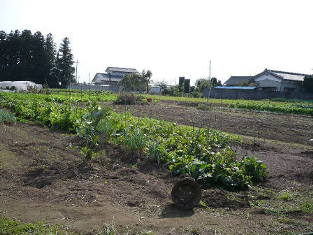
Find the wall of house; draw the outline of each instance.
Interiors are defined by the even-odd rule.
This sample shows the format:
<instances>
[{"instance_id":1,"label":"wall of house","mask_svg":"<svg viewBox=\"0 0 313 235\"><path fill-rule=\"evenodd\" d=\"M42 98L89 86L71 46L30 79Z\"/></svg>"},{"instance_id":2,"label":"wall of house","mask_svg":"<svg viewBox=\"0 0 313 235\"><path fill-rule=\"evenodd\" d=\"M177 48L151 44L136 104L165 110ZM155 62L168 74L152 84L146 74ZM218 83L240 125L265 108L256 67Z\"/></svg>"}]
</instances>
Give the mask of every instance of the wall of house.
<instances>
[{"instance_id":1,"label":"wall of house","mask_svg":"<svg viewBox=\"0 0 313 235\"><path fill-rule=\"evenodd\" d=\"M264 74L259 77L256 78L255 81L257 83L257 87L261 88L265 88L272 87L277 91L281 91L281 79L280 79L268 74Z\"/></svg>"},{"instance_id":2,"label":"wall of house","mask_svg":"<svg viewBox=\"0 0 313 235\"><path fill-rule=\"evenodd\" d=\"M255 79L255 81L258 85L257 86L261 88L268 87L272 87L276 89L276 91L282 91L282 92L286 90L286 88L292 89L296 91L302 90L301 89L301 82L285 80L282 80L269 74L265 74Z\"/></svg>"},{"instance_id":3,"label":"wall of house","mask_svg":"<svg viewBox=\"0 0 313 235\"><path fill-rule=\"evenodd\" d=\"M294 81L283 80L281 86L281 91L285 91L286 88L293 89L296 91L299 90L297 91L301 90L301 88L302 82L298 82Z\"/></svg>"}]
</instances>

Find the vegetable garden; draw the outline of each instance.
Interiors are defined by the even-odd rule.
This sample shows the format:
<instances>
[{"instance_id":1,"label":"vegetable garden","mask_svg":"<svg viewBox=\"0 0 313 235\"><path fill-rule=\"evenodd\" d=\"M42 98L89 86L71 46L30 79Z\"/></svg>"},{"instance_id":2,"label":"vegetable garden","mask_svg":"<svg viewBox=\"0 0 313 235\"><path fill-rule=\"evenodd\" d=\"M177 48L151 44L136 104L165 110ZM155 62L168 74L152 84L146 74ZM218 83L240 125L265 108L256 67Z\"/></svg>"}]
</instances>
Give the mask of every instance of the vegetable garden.
<instances>
[{"instance_id":1,"label":"vegetable garden","mask_svg":"<svg viewBox=\"0 0 313 235\"><path fill-rule=\"evenodd\" d=\"M120 114L114 112L108 108L99 107L98 96L73 96L69 98L64 95L20 94L11 94L5 93L0 96L0 105L8 108L14 112L19 120L29 120L41 123L53 129L74 133L82 139L84 144L82 149L88 159L92 157L92 153L97 146L103 142L121 146L130 158L143 157L151 158L160 164L165 164L173 175L187 175L193 177L204 186L215 185L233 189L245 189L254 182L263 181L266 176L266 165L252 157L239 157L230 147L231 141L241 141L238 137L231 136L215 130L178 125L174 123L152 119L135 117L128 113ZM84 107L78 104L80 102L84 102Z\"/></svg>"}]
</instances>

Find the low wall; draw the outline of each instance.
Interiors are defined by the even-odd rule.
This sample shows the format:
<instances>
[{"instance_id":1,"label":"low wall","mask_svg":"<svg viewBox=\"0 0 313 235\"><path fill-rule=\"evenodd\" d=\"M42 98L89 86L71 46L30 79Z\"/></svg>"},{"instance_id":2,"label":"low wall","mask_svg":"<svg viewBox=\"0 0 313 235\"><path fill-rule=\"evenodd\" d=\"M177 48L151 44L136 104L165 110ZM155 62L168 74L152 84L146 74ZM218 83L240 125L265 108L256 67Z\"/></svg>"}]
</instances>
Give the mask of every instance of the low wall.
<instances>
[{"instance_id":1,"label":"low wall","mask_svg":"<svg viewBox=\"0 0 313 235\"><path fill-rule=\"evenodd\" d=\"M71 89L84 90L101 91L106 91L117 92L119 91L119 87L117 86L103 86L99 85L85 84L72 84L68 86L67 89Z\"/></svg>"},{"instance_id":2,"label":"low wall","mask_svg":"<svg viewBox=\"0 0 313 235\"><path fill-rule=\"evenodd\" d=\"M202 96L207 97L221 99L247 99L256 100L260 99L277 98L302 99L307 100L313 100L313 94L309 93L301 92L276 92L272 91L252 90L241 90L217 89L213 88L211 89L205 89Z\"/></svg>"}]
</instances>

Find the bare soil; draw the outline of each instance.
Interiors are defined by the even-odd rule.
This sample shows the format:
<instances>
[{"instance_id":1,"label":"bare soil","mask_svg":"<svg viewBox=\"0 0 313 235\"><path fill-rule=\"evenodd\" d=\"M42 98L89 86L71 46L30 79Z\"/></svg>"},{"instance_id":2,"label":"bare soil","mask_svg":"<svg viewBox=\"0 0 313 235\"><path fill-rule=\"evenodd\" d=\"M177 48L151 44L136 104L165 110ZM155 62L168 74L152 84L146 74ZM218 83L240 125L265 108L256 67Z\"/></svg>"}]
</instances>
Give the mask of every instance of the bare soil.
<instances>
[{"instance_id":1,"label":"bare soil","mask_svg":"<svg viewBox=\"0 0 313 235\"><path fill-rule=\"evenodd\" d=\"M149 117L174 122L181 124L200 127L208 127L231 133L254 137L281 141L291 143L296 143L313 146L313 141L309 141L313 138L313 117L309 116L266 112L259 112L244 110L227 108L222 104L214 104L210 110L201 110L197 108L198 103L161 101L163 102L153 103L149 105L112 105L113 109L119 112L123 112L128 111L139 117ZM107 103L106 105L112 106Z\"/></svg>"},{"instance_id":2,"label":"bare soil","mask_svg":"<svg viewBox=\"0 0 313 235\"><path fill-rule=\"evenodd\" d=\"M170 198L171 189L178 178L172 178L165 168L147 160L129 161L125 160L125 154L116 146L104 145L91 162L86 162L80 153L76 137L69 135L50 131L46 128L34 125L19 123L15 125L0 125L0 215L18 219L27 222L43 221L55 224L62 224L74 231L86 233L101 229L106 224L114 224L118 232L129 231L134 233L140 231L152 231L158 234L268 234L283 233L288 231L301 232L313 230L312 214L291 214L286 216L301 222L291 224L278 222L279 216L268 213L250 206L253 199L249 191L241 192L230 192L220 189L204 189L202 200L204 205L193 210L181 210L174 207ZM313 157L311 148L294 147L287 144L274 144L267 142L258 146L251 144L234 146L237 152L243 155L250 154L256 155L263 160L269 166L269 180L259 187L275 192L288 189L311 190L313 185ZM164 119L169 111L166 107L144 106L145 110L150 109L155 117L157 110L164 110ZM170 106L176 114L175 107Z\"/></svg>"}]
</instances>

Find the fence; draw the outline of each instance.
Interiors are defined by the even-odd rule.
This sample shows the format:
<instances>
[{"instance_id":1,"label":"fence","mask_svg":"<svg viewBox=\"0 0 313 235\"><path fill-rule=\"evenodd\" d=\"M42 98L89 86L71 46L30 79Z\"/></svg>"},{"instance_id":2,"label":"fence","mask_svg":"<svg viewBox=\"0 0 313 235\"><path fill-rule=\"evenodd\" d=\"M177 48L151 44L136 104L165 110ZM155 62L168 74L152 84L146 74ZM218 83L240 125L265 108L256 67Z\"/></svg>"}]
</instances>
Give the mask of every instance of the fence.
<instances>
[{"instance_id":1,"label":"fence","mask_svg":"<svg viewBox=\"0 0 313 235\"><path fill-rule=\"evenodd\" d=\"M105 86L103 85L84 84L71 84L66 88L71 89L84 90L101 91L106 91L117 92L119 91L119 87L118 86L106 85Z\"/></svg>"},{"instance_id":2,"label":"fence","mask_svg":"<svg viewBox=\"0 0 313 235\"><path fill-rule=\"evenodd\" d=\"M313 94L311 93L299 92L281 92L273 91L251 90L246 90L224 89L218 89L213 88L209 89L205 89L202 96L206 97L222 99L247 99L256 100L260 99L277 98L300 99L309 100L313 100Z\"/></svg>"}]
</instances>

